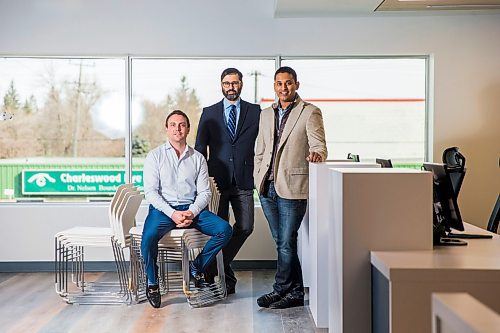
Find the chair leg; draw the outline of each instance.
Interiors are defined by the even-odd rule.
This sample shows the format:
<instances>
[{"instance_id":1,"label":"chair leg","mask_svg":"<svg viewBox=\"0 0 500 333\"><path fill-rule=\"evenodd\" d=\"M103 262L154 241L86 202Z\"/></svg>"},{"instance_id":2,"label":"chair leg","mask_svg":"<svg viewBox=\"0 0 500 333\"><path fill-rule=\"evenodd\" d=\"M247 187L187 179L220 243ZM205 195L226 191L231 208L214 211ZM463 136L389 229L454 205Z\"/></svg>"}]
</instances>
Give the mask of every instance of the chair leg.
<instances>
[{"instance_id":1,"label":"chair leg","mask_svg":"<svg viewBox=\"0 0 500 333\"><path fill-rule=\"evenodd\" d=\"M183 260L182 262L184 278L183 288L189 305L192 307L198 307L214 303L223 299L226 297L226 290L223 257L222 250L216 255L218 274L215 278L214 282L207 287L198 289L191 290L189 279L189 267L190 259L193 260L205 244L208 239L208 237L193 229L189 229L183 236Z\"/></svg>"},{"instance_id":2,"label":"chair leg","mask_svg":"<svg viewBox=\"0 0 500 333\"><path fill-rule=\"evenodd\" d=\"M65 299L67 303L74 304L130 304L132 299L131 294L127 287L128 278L127 266L123 249L118 243L113 241L111 245L114 254L118 277L118 282L108 282L86 281L85 272L84 247L71 245L61 240L55 240L55 270L56 292ZM78 291L70 291L68 288L69 274Z\"/></svg>"}]
</instances>

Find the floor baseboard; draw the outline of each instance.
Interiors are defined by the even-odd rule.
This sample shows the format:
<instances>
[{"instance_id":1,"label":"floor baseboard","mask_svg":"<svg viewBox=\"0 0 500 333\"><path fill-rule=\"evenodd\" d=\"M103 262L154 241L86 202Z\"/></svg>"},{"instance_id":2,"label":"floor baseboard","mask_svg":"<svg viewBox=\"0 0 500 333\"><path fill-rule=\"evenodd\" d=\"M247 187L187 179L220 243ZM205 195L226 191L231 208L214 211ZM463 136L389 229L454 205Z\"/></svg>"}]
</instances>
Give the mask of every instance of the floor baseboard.
<instances>
[{"instance_id":1,"label":"floor baseboard","mask_svg":"<svg viewBox=\"0 0 500 333\"><path fill-rule=\"evenodd\" d=\"M55 267L53 261L25 261L21 262L0 262L0 272L5 273L40 272L53 272ZM276 260L234 260L231 266L235 270L248 270L271 269L276 269ZM90 272L109 272L116 271L116 266L114 261L90 261L85 263L85 271ZM174 270L180 270L180 265L173 264L171 268Z\"/></svg>"}]
</instances>

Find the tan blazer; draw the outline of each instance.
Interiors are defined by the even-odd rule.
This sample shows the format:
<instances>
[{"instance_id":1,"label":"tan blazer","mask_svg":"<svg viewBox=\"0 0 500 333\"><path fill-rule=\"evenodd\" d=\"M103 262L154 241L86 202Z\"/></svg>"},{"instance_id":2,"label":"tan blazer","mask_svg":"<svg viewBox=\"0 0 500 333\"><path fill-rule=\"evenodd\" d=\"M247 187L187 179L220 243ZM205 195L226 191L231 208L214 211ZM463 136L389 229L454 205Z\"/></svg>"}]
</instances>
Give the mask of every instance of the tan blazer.
<instances>
[{"instance_id":1,"label":"tan blazer","mask_svg":"<svg viewBox=\"0 0 500 333\"><path fill-rule=\"evenodd\" d=\"M277 194L282 198L291 199L308 199L308 189L309 163L306 159L310 152L315 152L321 155L323 161L327 160L327 152L323 120L320 109L312 104L305 102L297 95L296 103L289 116L285 125L279 145L274 166L274 183ZM278 107L274 103L271 107L267 108L261 112L254 162L254 177L256 188L259 194L263 193L266 174L271 163L274 135L274 108Z\"/></svg>"}]
</instances>

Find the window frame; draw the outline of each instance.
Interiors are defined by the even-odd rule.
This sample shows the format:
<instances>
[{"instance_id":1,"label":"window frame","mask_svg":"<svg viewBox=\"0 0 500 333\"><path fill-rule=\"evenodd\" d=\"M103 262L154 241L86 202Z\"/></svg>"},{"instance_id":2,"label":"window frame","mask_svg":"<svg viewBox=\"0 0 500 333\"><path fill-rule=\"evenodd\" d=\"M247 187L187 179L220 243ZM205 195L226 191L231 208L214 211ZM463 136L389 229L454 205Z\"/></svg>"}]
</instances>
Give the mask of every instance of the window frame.
<instances>
[{"instance_id":1,"label":"window frame","mask_svg":"<svg viewBox=\"0 0 500 333\"><path fill-rule=\"evenodd\" d=\"M10 58L43 59L110 59L123 60L125 68L124 86L125 86L125 144L124 160L125 170L125 178L127 182L131 182L132 178L133 161L132 152L132 114L133 60L152 59L207 60L274 60L275 64L275 70L280 67L283 60L326 59L352 60L361 59L425 59L425 108L424 161L430 161L433 153L433 78L434 68L432 55L378 55L350 56L346 55L340 56L317 56L313 55L305 56L281 55L253 56L190 56L186 57L180 56L150 56L132 55L128 54L124 55L79 56L73 55L68 56L60 55L45 55L41 56L31 55L0 55L0 58L6 59ZM63 201L57 202L23 202L16 202L15 205L32 204L60 204L99 205L103 203L89 201L67 202ZM12 204L9 202L0 202L0 205L7 204Z\"/></svg>"}]
</instances>

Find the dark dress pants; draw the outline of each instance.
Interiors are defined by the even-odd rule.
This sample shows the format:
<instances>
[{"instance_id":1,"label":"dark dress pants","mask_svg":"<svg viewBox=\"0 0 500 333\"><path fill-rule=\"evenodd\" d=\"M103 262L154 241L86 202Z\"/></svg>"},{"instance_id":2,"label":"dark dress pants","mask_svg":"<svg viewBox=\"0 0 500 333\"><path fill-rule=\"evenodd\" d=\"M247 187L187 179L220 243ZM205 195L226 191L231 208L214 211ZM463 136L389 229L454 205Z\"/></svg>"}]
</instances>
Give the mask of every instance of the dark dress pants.
<instances>
[{"instance_id":1,"label":"dark dress pants","mask_svg":"<svg viewBox=\"0 0 500 333\"><path fill-rule=\"evenodd\" d=\"M254 207L253 190L241 190L235 184L232 187L222 192L219 203L218 216L224 220L229 221L229 204L231 204L234 216L235 224L234 222L232 237L223 249L224 265L226 284L228 288L233 288L236 284L237 280L230 264L233 260L249 235L253 232L254 226ZM217 271L215 262L209 266L209 273L215 275Z\"/></svg>"}]
</instances>

